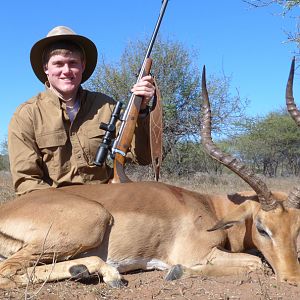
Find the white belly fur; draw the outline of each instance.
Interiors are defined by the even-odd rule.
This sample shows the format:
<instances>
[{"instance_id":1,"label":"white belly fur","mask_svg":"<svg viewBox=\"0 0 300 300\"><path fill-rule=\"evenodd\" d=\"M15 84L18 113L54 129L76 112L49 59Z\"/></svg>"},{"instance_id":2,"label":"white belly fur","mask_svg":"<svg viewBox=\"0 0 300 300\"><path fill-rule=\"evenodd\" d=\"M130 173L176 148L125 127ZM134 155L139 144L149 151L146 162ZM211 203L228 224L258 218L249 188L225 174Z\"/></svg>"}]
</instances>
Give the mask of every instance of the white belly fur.
<instances>
[{"instance_id":1,"label":"white belly fur","mask_svg":"<svg viewBox=\"0 0 300 300\"><path fill-rule=\"evenodd\" d=\"M161 270L165 270L170 268L170 266L162 261L157 259L152 259L139 258L135 259L127 259L120 261L116 261L109 259L106 261L108 264L117 268L120 273L123 273L136 270L154 270L152 269Z\"/></svg>"}]
</instances>

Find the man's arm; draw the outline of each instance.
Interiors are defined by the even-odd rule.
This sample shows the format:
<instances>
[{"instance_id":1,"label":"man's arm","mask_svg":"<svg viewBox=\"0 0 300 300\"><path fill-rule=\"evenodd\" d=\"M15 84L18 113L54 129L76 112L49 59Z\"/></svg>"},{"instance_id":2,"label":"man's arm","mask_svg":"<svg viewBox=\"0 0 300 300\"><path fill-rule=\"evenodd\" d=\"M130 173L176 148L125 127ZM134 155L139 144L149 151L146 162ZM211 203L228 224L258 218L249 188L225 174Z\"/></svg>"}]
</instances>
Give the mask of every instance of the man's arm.
<instances>
[{"instance_id":1,"label":"man's arm","mask_svg":"<svg viewBox=\"0 0 300 300\"><path fill-rule=\"evenodd\" d=\"M42 158L34 137L34 126L29 112L23 105L13 116L9 125L8 132L8 152L9 156L11 173L16 194L20 195L34 190L48 188L51 186L43 181L44 173L41 166Z\"/></svg>"}]
</instances>

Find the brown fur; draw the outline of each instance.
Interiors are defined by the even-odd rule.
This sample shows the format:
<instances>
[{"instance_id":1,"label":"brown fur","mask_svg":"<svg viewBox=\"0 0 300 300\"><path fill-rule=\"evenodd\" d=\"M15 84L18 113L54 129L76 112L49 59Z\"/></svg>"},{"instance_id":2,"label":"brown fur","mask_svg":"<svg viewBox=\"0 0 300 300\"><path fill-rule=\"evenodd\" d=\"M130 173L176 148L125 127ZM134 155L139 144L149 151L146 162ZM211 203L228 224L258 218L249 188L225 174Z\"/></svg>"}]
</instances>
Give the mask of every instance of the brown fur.
<instances>
[{"instance_id":1,"label":"brown fur","mask_svg":"<svg viewBox=\"0 0 300 300\"><path fill-rule=\"evenodd\" d=\"M147 264L154 259L161 262L156 268L164 269L178 264L182 265L183 274L197 274L216 275L237 274L262 267L257 257L243 253L232 253L244 251L252 247L258 248L266 257L274 269L279 279L299 282L300 275L295 242L300 226L298 210L286 208L281 204L275 212L263 212L254 193L243 193L227 196L216 196L201 194L165 184L150 182L125 184L76 186L37 191L21 197L2 206L0 212L0 231L5 239L0 239L0 243L9 240L6 246L0 245L0 255L13 254L0 264L0 274L6 277L0 280L0 287L7 287L25 283L26 268L37 261L41 262L58 261L55 265L35 268L35 281L45 280L45 272L50 274L49 280L62 279L71 277L70 266L82 264L86 266L90 273L97 272L102 274L105 282L113 286L118 286L121 278L115 266L122 272L150 268ZM255 227L257 219L269 229L276 240L276 246L268 239L262 238ZM277 198L281 201L287 196L280 193ZM233 252L225 252L220 249L225 247Z\"/></svg>"}]
</instances>

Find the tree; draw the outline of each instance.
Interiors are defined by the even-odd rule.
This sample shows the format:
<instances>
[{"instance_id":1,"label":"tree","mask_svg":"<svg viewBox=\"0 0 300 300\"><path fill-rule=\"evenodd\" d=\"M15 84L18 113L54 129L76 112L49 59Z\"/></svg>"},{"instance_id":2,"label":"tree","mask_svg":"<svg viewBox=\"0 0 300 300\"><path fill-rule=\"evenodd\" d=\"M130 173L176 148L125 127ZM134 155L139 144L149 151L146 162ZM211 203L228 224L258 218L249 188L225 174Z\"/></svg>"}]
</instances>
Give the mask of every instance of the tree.
<instances>
[{"instance_id":1,"label":"tree","mask_svg":"<svg viewBox=\"0 0 300 300\"><path fill-rule=\"evenodd\" d=\"M277 4L283 7L283 13L286 13L296 7L300 4L300 0L244 0L242 1L251 5L251 6L258 7L263 7L268 6L272 4Z\"/></svg>"},{"instance_id":2,"label":"tree","mask_svg":"<svg viewBox=\"0 0 300 300\"><path fill-rule=\"evenodd\" d=\"M164 158L174 152L175 145L180 142L190 140L199 140L199 135L201 96L201 78L199 69L195 65L197 54L187 49L180 42L169 40L164 40L160 37L158 37L151 56L153 60L152 72L156 78L163 97L164 123ZM136 80L135 74L139 69L148 43L142 39L128 44L123 53L118 63L109 63L103 55L97 67L95 75L88 83L88 88L106 93L115 99L123 101L130 98L130 88ZM211 76L208 77L208 87L213 109L213 121L215 132L219 133L223 130L227 130L239 118L243 116L244 107L248 102L237 95L233 96L229 93L230 82L230 78L224 75L223 77ZM226 122L226 127L222 126Z\"/></svg>"},{"instance_id":3,"label":"tree","mask_svg":"<svg viewBox=\"0 0 300 300\"><path fill-rule=\"evenodd\" d=\"M256 118L246 124L247 129L246 133L236 138L232 141L233 147L243 161L247 162L254 170L262 173L267 176L290 175L300 175L300 132L298 127L288 114L285 112L272 112L264 118Z\"/></svg>"},{"instance_id":4,"label":"tree","mask_svg":"<svg viewBox=\"0 0 300 300\"><path fill-rule=\"evenodd\" d=\"M298 49L298 54L299 56L300 42L300 33L299 29L300 27L299 16L299 12L295 9L299 8L300 2L300 0L244 0L242 1L253 7L258 8L273 5L281 6L282 10L282 11L281 15L285 16L289 15L294 19L295 19L296 24L295 29L296 27L296 32L287 32L287 41L294 43L295 43ZM294 15L292 14L296 11Z\"/></svg>"},{"instance_id":5,"label":"tree","mask_svg":"<svg viewBox=\"0 0 300 300\"><path fill-rule=\"evenodd\" d=\"M197 173L206 173L221 174L223 171L223 167L220 163L216 161L206 154L204 149L202 145L198 142L190 141L182 141L184 142L179 142L171 149L172 155L167 156L164 162L164 172L169 173L175 174L179 176L183 176L187 179Z\"/></svg>"},{"instance_id":6,"label":"tree","mask_svg":"<svg viewBox=\"0 0 300 300\"><path fill-rule=\"evenodd\" d=\"M7 144L7 140L6 138L3 142L2 140L1 146L0 163L0 170L9 170L9 162L8 155Z\"/></svg>"}]
</instances>

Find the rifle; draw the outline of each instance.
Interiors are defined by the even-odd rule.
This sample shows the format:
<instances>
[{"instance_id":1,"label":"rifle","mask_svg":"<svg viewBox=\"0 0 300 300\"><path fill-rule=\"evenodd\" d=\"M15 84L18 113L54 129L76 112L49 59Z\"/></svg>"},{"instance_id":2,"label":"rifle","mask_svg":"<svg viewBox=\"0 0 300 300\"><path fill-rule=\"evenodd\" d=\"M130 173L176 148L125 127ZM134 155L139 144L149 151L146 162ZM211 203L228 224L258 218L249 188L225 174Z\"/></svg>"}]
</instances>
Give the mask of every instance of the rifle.
<instances>
[{"instance_id":1,"label":"rifle","mask_svg":"<svg viewBox=\"0 0 300 300\"><path fill-rule=\"evenodd\" d=\"M131 181L124 172L124 167L126 159L126 154L131 144L133 137L142 100L142 97L132 94L122 118L120 117L120 113L123 103L119 101L116 105L111 118L108 124L101 122L100 127L106 131L103 140L98 149L94 163L94 164L101 167L106 159L109 150L114 160L114 176L111 182L114 183L122 183ZM157 21L151 38L139 73L137 78L137 82L143 77L151 73L150 72L152 61L150 56L163 16L167 6L168 0L163 0L159 16ZM112 145L112 139L115 131L115 127L118 117L121 121L121 126L117 137Z\"/></svg>"}]
</instances>

